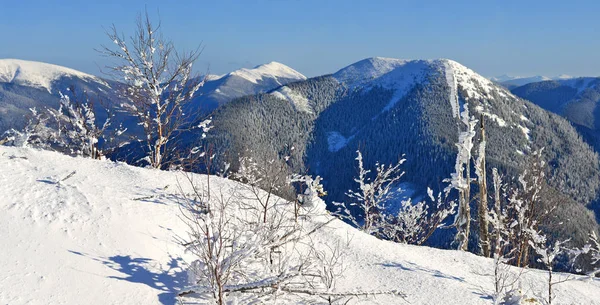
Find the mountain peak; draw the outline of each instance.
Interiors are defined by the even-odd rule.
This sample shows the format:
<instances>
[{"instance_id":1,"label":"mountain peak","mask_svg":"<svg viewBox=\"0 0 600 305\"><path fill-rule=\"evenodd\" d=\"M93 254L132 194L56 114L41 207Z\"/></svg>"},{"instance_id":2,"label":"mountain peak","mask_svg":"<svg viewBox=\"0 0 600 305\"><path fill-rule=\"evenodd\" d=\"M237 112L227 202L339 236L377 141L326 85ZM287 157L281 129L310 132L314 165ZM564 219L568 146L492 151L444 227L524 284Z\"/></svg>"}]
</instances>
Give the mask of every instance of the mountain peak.
<instances>
[{"instance_id":1,"label":"mountain peak","mask_svg":"<svg viewBox=\"0 0 600 305\"><path fill-rule=\"evenodd\" d=\"M282 78L299 80L303 80L308 79L304 75L293 69L281 63L272 61L268 63L257 66L251 69L245 68L239 69L228 74L230 75L234 75L245 79L253 83L257 83L265 77L278 78Z\"/></svg>"},{"instance_id":2,"label":"mountain peak","mask_svg":"<svg viewBox=\"0 0 600 305\"><path fill-rule=\"evenodd\" d=\"M339 81L347 84L351 86L358 85L363 81L366 81L378 78L391 71L406 64L409 61L399 59L379 57L373 57L371 58L367 58L345 67L333 74L333 77Z\"/></svg>"},{"instance_id":3,"label":"mountain peak","mask_svg":"<svg viewBox=\"0 0 600 305\"><path fill-rule=\"evenodd\" d=\"M84 79L92 79L97 80L97 77L69 68L47 63L15 59L0 59L0 82L13 83L46 89L50 93L52 90L52 83L62 77L68 76L81 78Z\"/></svg>"}]
</instances>

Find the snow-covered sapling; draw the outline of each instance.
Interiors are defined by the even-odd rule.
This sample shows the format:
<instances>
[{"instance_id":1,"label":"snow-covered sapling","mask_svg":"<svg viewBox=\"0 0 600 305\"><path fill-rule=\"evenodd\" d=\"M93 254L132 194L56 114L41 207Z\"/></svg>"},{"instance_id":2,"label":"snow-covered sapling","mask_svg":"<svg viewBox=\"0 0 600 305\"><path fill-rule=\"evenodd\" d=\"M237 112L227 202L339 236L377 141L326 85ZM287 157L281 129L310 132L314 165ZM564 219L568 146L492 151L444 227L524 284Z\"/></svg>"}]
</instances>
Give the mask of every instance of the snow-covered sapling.
<instances>
[{"instance_id":1,"label":"snow-covered sapling","mask_svg":"<svg viewBox=\"0 0 600 305\"><path fill-rule=\"evenodd\" d=\"M375 177L370 177L371 170L364 169L363 158L361 151L357 149L357 158L359 174L354 180L359 186L358 190L350 190L345 194L354 201L349 205L357 207L363 216L362 220L357 219L349 208L345 203L335 203L338 207L337 215L349 221L354 225L369 234L376 234L381 231L383 225L386 221L386 209L391 200L396 193L392 191L396 183L404 174L399 167L406 161L402 158L396 165L387 165L376 163L376 168Z\"/></svg>"},{"instance_id":2,"label":"snow-covered sapling","mask_svg":"<svg viewBox=\"0 0 600 305\"><path fill-rule=\"evenodd\" d=\"M537 261L543 264L548 271L547 290L548 295L544 300L547 305L551 305L555 297L553 294L553 287L570 279L569 277L555 281L553 278L553 270L556 260L559 256L568 252L568 250L563 246L569 241L555 241L554 243L550 243L545 236L539 232L533 231L531 234L531 239L529 240L529 244L538 256Z\"/></svg>"},{"instance_id":3,"label":"snow-covered sapling","mask_svg":"<svg viewBox=\"0 0 600 305\"><path fill-rule=\"evenodd\" d=\"M163 168L175 150L171 142L182 130L191 128L195 118L190 116L186 107L203 84L204 80L193 76L193 65L200 53L200 49L187 53L177 52L172 42L162 37L160 25L154 26L147 13L143 16L138 16L136 32L129 41L123 36L118 33L117 29L113 26L107 35L117 48L103 47L103 54L118 61L118 64L109 68L116 76L128 85L122 94L128 101L124 106L131 113L138 118L139 123L145 131L145 140L148 153L145 159L153 168Z\"/></svg>"}]
</instances>

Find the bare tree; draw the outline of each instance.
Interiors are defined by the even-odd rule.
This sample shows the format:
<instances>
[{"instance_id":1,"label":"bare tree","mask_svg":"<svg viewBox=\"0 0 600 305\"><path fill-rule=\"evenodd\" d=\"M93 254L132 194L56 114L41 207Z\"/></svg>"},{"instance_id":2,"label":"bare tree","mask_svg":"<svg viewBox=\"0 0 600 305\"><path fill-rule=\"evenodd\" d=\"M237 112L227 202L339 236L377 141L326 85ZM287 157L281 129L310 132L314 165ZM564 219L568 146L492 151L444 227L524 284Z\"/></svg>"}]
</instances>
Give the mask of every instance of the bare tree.
<instances>
[{"instance_id":1,"label":"bare tree","mask_svg":"<svg viewBox=\"0 0 600 305\"><path fill-rule=\"evenodd\" d=\"M115 59L117 63L109 68L116 77L126 82L128 86L123 94L130 103L126 107L131 113L137 117L145 133L148 155L145 159L153 168L163 168L173 152L173 141L175 136L184 129L190 127L195 118L190 118L185 107L191 100L205 81L193 76L193 65L200 54L200 48L190 52L178 52L171 41L164 38L161 33L160 22L156 27L151 21L147 12L143 15L138 16L136 32L128 39L119 34L114 24L107 33L108 38L115 44L116 48L111 48L104 46L100 52L109 57Z\"/></svg>"},{"instance_id":2,"label":"bare tree","mask_svg":"<svg viewBox=\"0 0 600 305\"><path fill-rule=\"evenodd\" d=\"M479 188L478 214L479 228L479 241L482 254L486 257L490 257L490 242L489 235L488 212L487 184L485 151L486 147L486 139L483 113L480 117L480 140L478 154L475 164L475 172L477 177Z\"/></svg>"}]
</instances>

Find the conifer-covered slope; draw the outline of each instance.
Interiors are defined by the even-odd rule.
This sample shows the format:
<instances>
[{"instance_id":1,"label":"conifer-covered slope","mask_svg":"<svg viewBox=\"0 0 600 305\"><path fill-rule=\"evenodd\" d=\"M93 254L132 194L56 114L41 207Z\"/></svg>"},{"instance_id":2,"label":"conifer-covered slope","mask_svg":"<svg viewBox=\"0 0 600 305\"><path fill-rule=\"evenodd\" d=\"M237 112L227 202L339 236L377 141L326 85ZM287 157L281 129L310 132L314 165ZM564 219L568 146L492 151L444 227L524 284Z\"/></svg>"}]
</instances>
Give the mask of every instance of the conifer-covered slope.
<instances>
[{"instance_id":1,"label":"conifer-covered slope","mask_svg":"<svg viewBox=\"0 0 600 305\"><path fill-rule=\"evenodd\" d=\"M513 94L531 101L536 104L545 109L558 114L564 117L568 120L573 123L584 139L598 151L600 148L600 108L597 106L600 101L600 78L586 77L564 80L556 80L532 83L516 88L512 90Z\"/></svg>"},{"instance_id":2,"label":"conifer-covered slope","mask_svg":"<svg viewBox=\"0 0 600 305\"><path fill-rule=\"evenodd\" d=\"M409 61L385 58L370 58L349 66L334 74L289 84L270 93L236 99L215 114L215 141L220 149L229 152L229 163L235 164L238 155L244 153L263 158L275 158L291 155L289 162L297 170L305 170L312 174L321 175L328 192L327 201L346 201L345 191L356 186L354 182L356 150L360 148L364 155L366 165L374 166L375 162L394 163L404 156L407 160L403 167L407 174L403 177L404 186L415 192L413 196L423 193L427 185L437 191L446 187L442 180L450 177L456 156L457 119L452 115L466 106L476 118L484 117L487 128L488 167L498 167L507 177L513 177L527 167L529 153L542 147L548 162L552 185L570 198L564 202L583 217L588 225L593 218L585 206L597 198L600 181L598 157L566 120L512 94L508 91L456 62L449 60L421 60ZM458 97L459 104L450 102Z\"/></svg>"}]
</instances>

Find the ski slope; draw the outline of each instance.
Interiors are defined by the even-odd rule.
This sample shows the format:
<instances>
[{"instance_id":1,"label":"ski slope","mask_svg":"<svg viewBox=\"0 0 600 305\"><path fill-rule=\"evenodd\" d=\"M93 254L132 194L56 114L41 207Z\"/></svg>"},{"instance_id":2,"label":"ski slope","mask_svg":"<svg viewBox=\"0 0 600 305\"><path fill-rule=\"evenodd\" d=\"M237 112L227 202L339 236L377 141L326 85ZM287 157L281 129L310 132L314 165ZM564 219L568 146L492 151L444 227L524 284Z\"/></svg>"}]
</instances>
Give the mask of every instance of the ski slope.
<instances>
[{"instance_id":1,"label":"ski slope","mask_svg":"<svg viewBox=\"0 0 600 305\"><path fill-rule=\"evenodd\" d=\"M185 234L178 204L178 181L182 181L182 173L136 168L124 164L70 157L51 152L0 146L0 211L0 304L177 304L176 294L186 285L185 263L190 261L176 242L176 237ZM350 247L345 258L346 269L344 277L339 279L336 289L342 291L396 289L406 294L406 300L389 296L372 297L353 300L350 304L491 304L492 278L488 275L492 270L492 261L469 253L397 244L377 239L359 232L340 221L333 221L330 226L316 233L315 238L333 243L350 237ZM600 279L575 278L556 287L556 304L600 304ZM522 289L528 296L537 291L544 292L545 272L529 269L523 276ZM231 187L235 182L213 177L214 187ZM184 299L183 303L199 303L193 299Z\"/></svg>"}]
</instances>

